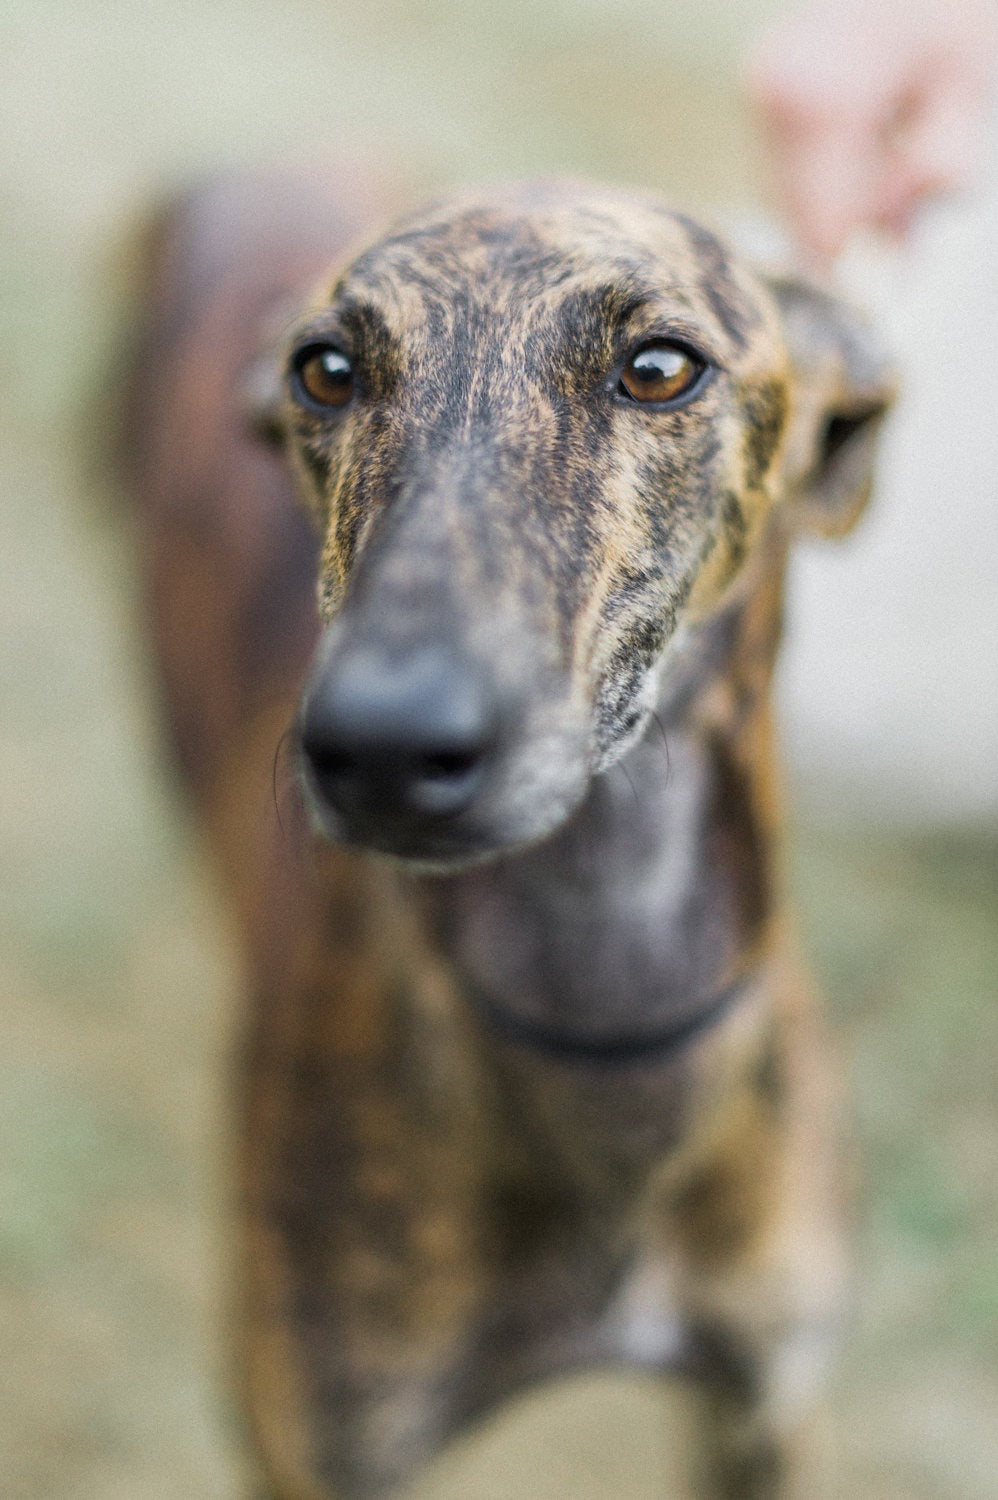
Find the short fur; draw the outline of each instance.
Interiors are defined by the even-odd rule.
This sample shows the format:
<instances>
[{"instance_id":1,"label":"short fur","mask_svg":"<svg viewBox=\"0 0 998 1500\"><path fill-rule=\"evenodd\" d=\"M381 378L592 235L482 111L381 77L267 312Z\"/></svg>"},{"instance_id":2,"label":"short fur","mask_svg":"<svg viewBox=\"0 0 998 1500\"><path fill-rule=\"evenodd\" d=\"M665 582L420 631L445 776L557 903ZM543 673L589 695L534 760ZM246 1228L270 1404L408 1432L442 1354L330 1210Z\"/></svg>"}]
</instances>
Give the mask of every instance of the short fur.
<instances>
[{"instance_id":1,"label":"short fur","mask_svg":"<svg viewBox=\"0 0 998 1500\"><path fill-rule=\"evenodd\" d=\"M242 1111L246 1390L274 1496L371 1500L392 1495L462 1426L531 1382L606 1362L693 1373L708 1391L706 1494L747 1499L820 1493L805 1456L806 1413L840 1307L843 1270L836 1092L812 992L790 940L777 848L780 814L770 701L787 547L797 529L844 530L867 498L872 443L892 382L864 327L833 300L797 282L759 277L704 228L642 196L566 184L517 186L438 203L353 257L345 271L324 272L356 234L349 182L242 178L201 190L166 214L155 241L129 409L128 478L139 500L157 646L176 744L236 898L245 936L249 1012ZM268 806L277 747L294 763L299 730L346 675L389 705L440 664L487 697L491 726L481 783L455 816L415 819L394 811L394 788L358 822L306 770ZM625 400L618 382L627 353L656 339L682 340L709 366L692 399L658 411ZM356 392L341 412L309 410L287 376L289 357L311 341L331 341L353 360Z\"/></svg>"}]
</instances>

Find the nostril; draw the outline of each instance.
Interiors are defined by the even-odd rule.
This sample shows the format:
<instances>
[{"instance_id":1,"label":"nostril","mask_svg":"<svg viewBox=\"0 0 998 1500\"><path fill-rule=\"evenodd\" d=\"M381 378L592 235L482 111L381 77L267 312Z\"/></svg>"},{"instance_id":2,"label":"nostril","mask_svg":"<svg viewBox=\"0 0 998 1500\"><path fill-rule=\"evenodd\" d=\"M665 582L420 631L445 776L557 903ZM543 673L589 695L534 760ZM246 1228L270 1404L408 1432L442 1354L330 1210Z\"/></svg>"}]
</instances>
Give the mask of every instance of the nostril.
<instances>
[{"instance_id":1,"label":"nostril","mask_svg":"<svg viewBox=\"0 0 998 1500\"><path fill-rule=\"evenodd\" d=\"M453 816L465 810L479 788L485 761L484 747L423 751L409 760L403 795L406 806L412 812L433 818Z\"/></svg>"},{"instance_id":2,"label":"nostril","mask_svg":"<svg viewBox=\"0 0 998 1500\"><path fill-rule=\"evenodd\" d=\"M460 780L467 777L476 767L480 758L477 752L469 750L452 750L426 754L421 757L415 769L418 775L430 782L444 782Z\"/></svg>"},{"instance_id":3,"label":"nostril","mask_svg":"<svg viewBox=\"0 0 998 1500\"><path fill-rule=\"evenodd\" d=\"M344 811L354 806L363 794L364 778L362 758L355 752L334 747L326 743L310 740L305 736L302 745L313 786L323 801Z\"/></svg>"},{"instance_id":4,"label":"nostril","mask_svg":"<svg viewBox=\"0 0 998 1500\"><path fill-rule=\"evenodd\" d=\"M322 781L351 776L359 770L358 747L354 745L337 730L335 723L327 720L327 716L311 705L302 725L301 738L301 750L312 772Z\"/></svg>"},{"instance_id":5,"label":"nostril","mask_svg":"<svg viewBox=\"0 0 998 1500\"><path fill-rule=\"evenodd\" d=\"M304 745L305 752L314 770L320 777L331 778L352 774L358 767L358 760L356 756L346 752L316 745L310 745L307 741Z\"/></svg>"}]
</instances>

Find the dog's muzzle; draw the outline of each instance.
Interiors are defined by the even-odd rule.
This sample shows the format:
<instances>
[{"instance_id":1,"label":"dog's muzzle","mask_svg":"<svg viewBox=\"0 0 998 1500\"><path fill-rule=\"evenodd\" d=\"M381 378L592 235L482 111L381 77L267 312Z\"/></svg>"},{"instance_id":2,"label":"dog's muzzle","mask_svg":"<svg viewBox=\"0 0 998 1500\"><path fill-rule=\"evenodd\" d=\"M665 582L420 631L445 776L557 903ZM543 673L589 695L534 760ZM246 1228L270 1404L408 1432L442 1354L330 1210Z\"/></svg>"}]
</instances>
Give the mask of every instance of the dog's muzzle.
<instances>
[{"instance_id":1,"label":"dog's muzzle","mask_svg":"<svg viewBox=\"0 0 998 1500\"><path fill-rule=\"evenodd\" d=\"M347 647L326 660L313 678L304 701L300 727L305 784L324 825L337 839L411 859L456 854L471 833L468 818L486 783L498 752L498 709L483 670L447 646L428 645L397 656L379 648Z\"/></svg>"}]
</instances>

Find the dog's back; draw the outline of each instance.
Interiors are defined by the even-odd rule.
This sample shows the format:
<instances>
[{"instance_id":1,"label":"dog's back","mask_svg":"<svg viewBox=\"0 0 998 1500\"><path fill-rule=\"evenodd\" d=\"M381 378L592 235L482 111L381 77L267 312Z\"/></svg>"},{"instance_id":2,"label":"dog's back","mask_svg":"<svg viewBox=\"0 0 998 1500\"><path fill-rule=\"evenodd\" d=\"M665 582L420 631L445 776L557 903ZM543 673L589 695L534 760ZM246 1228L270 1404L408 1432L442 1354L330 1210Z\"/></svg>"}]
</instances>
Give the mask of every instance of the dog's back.
<instances>
[{"instance_id":1,"label":"dog's back","mask_svg":"<svg viewBox=\"0 0 998 1500\"><path fill-rule=\"evenodd\" d=\"M297 174L265 172L220 178L183 196L148 224L137 247L136 279L141 298L127 381L120 458L124 480L134 499L149 624L169 734L181 772L212 832L216 851L251 931L260 901L260 870L273 862L275 792L287 783L287 770L276 761L318 631L315 602L318 545L314 528L297 501L286 463L252 421L256 367L269 342L279 337L304 289L365 230L375 206L360 177L303 171Z\"/></svg>"}]
</instances>

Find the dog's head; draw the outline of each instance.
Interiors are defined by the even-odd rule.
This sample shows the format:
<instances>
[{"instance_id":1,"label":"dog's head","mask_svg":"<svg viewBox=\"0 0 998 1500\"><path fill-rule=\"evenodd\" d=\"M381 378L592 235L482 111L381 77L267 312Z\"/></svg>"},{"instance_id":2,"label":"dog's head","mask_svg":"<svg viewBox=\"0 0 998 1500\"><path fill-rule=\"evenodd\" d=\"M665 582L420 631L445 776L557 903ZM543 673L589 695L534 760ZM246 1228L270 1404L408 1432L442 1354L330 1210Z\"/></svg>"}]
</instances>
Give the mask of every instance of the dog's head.
<instances>
[{"instance_id":1,"label":"dog's head","mask_svg":"<svg viewBox=\"0 0 998 1500\"><path fill-rule=\"evenodd\" d=\"M762 537L782 522L836 531L852 523L869 489L872 438L890 398L890 379L860 323L829 298L792 281L767 283L734 258L710 232L648 200L591 188L535 185L435 206L359 256L302 318L286 352L282 398L269 420L288 444L300 485L323 536L320 599L326 629L308 682L301 718L305 788L328 835L429 866L451 867L538 840L562 824L592 780L641 734L655 703L659 676L678 627L703 619L732 596Z\"/></svg>"}]
</instances>

